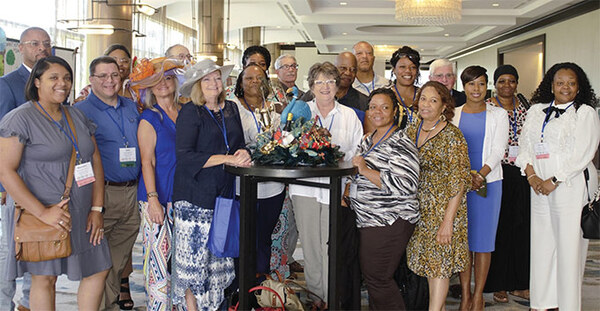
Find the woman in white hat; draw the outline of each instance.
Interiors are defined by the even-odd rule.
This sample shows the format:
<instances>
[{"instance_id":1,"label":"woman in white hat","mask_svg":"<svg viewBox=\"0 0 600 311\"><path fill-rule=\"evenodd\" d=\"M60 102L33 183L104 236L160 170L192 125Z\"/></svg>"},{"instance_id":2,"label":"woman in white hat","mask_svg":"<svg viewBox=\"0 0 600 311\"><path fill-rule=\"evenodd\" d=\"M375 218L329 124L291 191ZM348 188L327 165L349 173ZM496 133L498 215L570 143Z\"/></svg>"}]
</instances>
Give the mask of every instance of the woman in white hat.
<instances>
[{"instance_id":1,"label":"woman in white hat","mask_svg":"<svg viewBox=\"0 0 600 311\"><path fill-rule=\"evenodd\" d=\"M244 133L236 104L225 100L223 82L231 71L232 66L218 66L213 61L206 59L197 63L186 71L185 80L180 89L182 96L189 97L193 100L182 107L176 122L176 165L173 190L174 213L173 294L173 304L186 303L188 310L195 310L199 307L205 310L218 310L225 299L224 291L232 282L235 277L233 258L220 258L211 253L207 247L208 234L211 224L216 197L226 190L231 188L234 182L234 176L224 171L223 164L242 166L250 166L250 153L245 148Z\"/></svg>"}]
</instances>

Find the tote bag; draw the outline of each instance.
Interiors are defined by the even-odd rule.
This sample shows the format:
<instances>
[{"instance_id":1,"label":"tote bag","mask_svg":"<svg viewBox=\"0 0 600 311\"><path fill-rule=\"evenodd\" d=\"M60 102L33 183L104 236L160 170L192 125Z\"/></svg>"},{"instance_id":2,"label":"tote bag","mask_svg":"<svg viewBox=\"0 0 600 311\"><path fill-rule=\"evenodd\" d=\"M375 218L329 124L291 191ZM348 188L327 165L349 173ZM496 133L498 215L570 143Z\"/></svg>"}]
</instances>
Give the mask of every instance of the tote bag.
<instances>
[{"instance_id":1,"label":"tote bag","mask_svg":"<svg viewBox=\"0 0 600 311\"><path fill-rule=\"evenodd\" d=\"M208 248L216 257L239 257L239 240L240 218L240 205L239 201L235 199L235 185L234 183L232 194L228 196L222 195L216 198L211 226L209 232L208 243Z\"/></svg>"}]
</instances>

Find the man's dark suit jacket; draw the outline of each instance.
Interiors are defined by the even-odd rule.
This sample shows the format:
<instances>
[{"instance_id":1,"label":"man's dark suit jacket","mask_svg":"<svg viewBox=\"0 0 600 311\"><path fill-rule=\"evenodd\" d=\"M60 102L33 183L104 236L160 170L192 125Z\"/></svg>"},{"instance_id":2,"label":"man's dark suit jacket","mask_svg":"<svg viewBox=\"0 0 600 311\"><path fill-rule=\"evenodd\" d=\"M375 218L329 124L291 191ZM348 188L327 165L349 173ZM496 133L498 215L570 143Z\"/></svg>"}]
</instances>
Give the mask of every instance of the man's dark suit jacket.
<instances>
[{"instance_id":1,"label":"man's dark suit jacket","mask_svg":"<svg viewBox=\"0 0 600 311\"><path fill-rule=\"evenodd\" d=\"M458 91L454 89L452 89L451 92L451 94L455 102L455 107L458 107L464 105L466 101L466 96L464 92Z\"/></svg>"},{"instance_id":2,"label":"man's dark suit jacket","mask_svg":"<svg viewBox=\"0 0 600 311\"><path fill-rule=\"evenodd\" d=\"M13 109L26 102L25 97L25 85L29 77L30 73L24 65L21 65L18 69L0 78L0 119L6 114Z\"/></svg>"}]
</instances>

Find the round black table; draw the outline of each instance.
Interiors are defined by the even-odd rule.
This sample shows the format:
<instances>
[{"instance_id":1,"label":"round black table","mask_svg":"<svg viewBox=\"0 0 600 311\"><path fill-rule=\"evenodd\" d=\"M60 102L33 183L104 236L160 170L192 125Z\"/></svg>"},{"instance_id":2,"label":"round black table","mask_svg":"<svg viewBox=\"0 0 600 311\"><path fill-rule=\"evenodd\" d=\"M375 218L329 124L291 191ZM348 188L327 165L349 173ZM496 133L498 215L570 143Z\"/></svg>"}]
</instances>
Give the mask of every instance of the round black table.
<instances>
[{"instance_id":1,"label":"round black table","mask_svg":"<svg viewBox=\"0 0 600 311\"><path fill-rule=\"evenodd\" d=\"M341 256L341 250L338 246L341 241L342 231L340 226L342 214L338 212L342 194L341 177L356 174L358 170L349 162L340 162L337 167L298 167L264 166L255 165L248 167L238 167L226 165L225 170L230 173L240 176L240 242L239 275L240 310L251 310L248 291L254 285L256 272L256 194L258 182L269 181L276 181L291 184L296 184L329 189L330 195L329 270L328 306L330 310L340 310L340 293L337 289L340 279L341 272L344 267L336 264ZM312 177L330 177L329 184L311 182L297 179ZM356 306L359 310L361 306Z\"/></svg>"}]
</instances>

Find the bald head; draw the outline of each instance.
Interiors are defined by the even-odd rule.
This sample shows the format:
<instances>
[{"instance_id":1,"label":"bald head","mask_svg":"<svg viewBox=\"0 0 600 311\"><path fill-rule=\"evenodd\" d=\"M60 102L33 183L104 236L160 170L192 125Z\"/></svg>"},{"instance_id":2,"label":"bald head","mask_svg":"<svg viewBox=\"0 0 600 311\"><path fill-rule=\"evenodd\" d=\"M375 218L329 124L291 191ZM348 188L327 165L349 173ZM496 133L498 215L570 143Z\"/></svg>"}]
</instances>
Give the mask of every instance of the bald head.
<instances>
[{"instance_id":1,"label":"bald head","mask_svg":"<svg viewBox=\"0 0 600 311\"><path fill-rule=\"evenodd\" d=\"M357 60L353 53L347 52L342 52L336 56L335 60L335 64L340 74L340 89L344 89L349 88L352 84L356 76L357 66Z\"/></svg>"},{"instance_id":2,"label":"bald head","mask_svg":"<svg viewBox=\"0 0 600 311\"><path fill-rule=\"evenodd\" d=\"M20 42L18 46L24 64L30 68L32 68L37 60L52 55L52 45L51 40L48 34L44 29L37 27L26 28L20 36Z\"/></svg>"},{"instance_id":3,"label":"bald head","mask_svg":"<svg viewBox=\"0 0 600 311\"><path fill-rule=\"evenodd\" d=\"M177 59L183 62L187 62L191 61L192 57L190 54L189 50L184 46L180 44L175 44L167 49L165 54L168 58L172 58Z\"/></svg>"},{"instance_id":4,"label":"bald head","mask_svg":"<svg viewBox=\"0 0 600 311\"><path fill-rule=\"evenodd\" d=\"M365 41L360 41L353 46L353 52L356 57L357 61L358 70L362 72L372 72L373 70L374 58L375 60L373 46L369 43Z\"/></svg>"}]
</instances>

